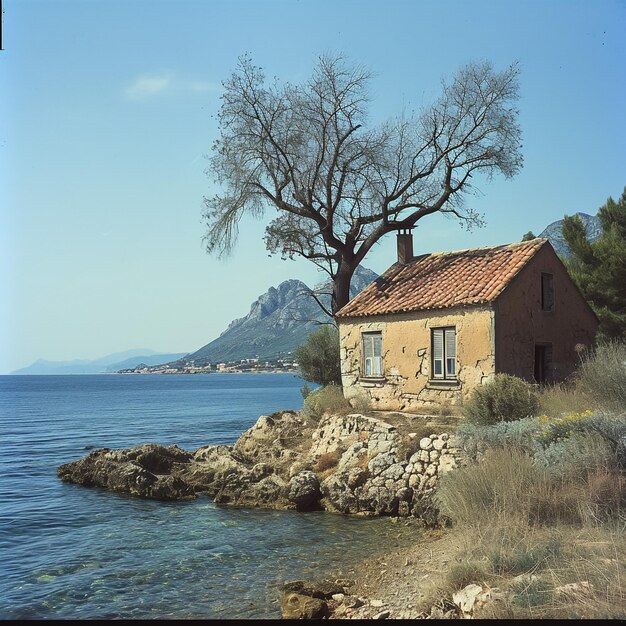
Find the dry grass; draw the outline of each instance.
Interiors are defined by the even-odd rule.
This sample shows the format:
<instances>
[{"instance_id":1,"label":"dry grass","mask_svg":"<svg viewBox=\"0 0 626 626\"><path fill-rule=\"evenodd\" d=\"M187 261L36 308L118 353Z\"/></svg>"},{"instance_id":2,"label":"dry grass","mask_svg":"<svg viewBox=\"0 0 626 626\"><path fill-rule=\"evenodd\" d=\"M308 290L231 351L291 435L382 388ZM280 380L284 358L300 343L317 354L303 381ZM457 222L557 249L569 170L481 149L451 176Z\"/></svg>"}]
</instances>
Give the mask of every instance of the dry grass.
<instances>
[{"instance_id":1,"label":"dry grass","mask_svg":"<svg viewBox=\"0 0 626 626\"><path fill-rule=\"evenodd\" d=\"M552 418L558 418L571 412L582 413L592 408L594 403L591 397L577 386L562 384L561 385L549 386L543 388L539 394L539 400L540 412Z\"/></svg>"},{"instance_id":2,"label":"dry grass","mask_svg":"<svg viewBox=\"0 0 626 626\"><path fill-rule=\"evenodd\" d=\"M612 524L591 527L560 524L550 527L533 527L523 523L491 524L473 528L470 533L466 528L459 527L448 533L456 551L446 556L451 562L444 570L443 577L431 576L427 585L421 587L425 593L418 603L418 610L428 613L431 607L453 608L452 595L469 584L476 584L498 592L502 597L475 611L474 617L505 619L583 619L626 618L626 551L625 518L620 518ZM444 537L445 546L450 545L448 537Z\"/></svg>"},{"instance_id":3,"label":"dry grass","mask_svg":"<svg viewBox=\"0 0 626 626\"><path fill-rule=\"evenodd\" d=\"M450 567L446 579L423 604L440 602L467 584L474 583L504 592L503 600L489 603L476 612L475 617L507 619L622 618L626 617L626 476L619 466L595 454L596 462L591 464L563 463L555 472L535 462L529 454L516 447L488 450L482 461L447 474L440 483L436 497L442 512L454 522L455 530L468 537L462 553L463 561Z\"/></svg>"},{"instance_id":4,"label":"dry grass","mask_svg":"<svg viewBox=\"0 0 626 626\"><path fill-rule=\"evenodd\" d=\"M597 346L594 351L587 355L581 363L575 377L577 388L593 399L593 406L610 411L623 412L626 408L626 341L611 341Z\"/></svg>"},{"instance_id":5,"label":"dry grass","mask_svg":"<svg viewBox=\"0 0 626 626\"><path fill-rule=\"evenodd\" d=\"M446 574L445 585L450 596L455 592L471 584L488 585L488 581L492 581L494 577L488 570L484 561L472 560L466 560L459 563L453 563Z\"/></svg>"},{"instance_id":6,"label":"dry grass","mask_svg":"<svg viewBox=\"0 0 626 626\"><path fill-rule=\"evenodd\" d=\"M600 527L596 528L560 526L549 533L546 529L534 535L535 545L547 545L554 537L558 538L558 551L535 562L531 568L516 577L504 576L497 582L500 588L510 592L507 602L488 604L478 617L495 618L591 619L626 618L626 595L624 558L626 554L626 542L622 527Z\"/></svg>"},{"instance_id":7,"label":"dry grass","mask_svg":"<svg viewBox=\"0 0 626 626\"><path fill-rule=\"evenodd\" d=\"M626 409L626 342L614 341L598 345L594 351L586 353L577 370L568 383L544 388L540 394L540 406L543 413L551 417L559 417L564 414L574 412L580 413L592 409L601 409L620 413Z\"/></svg>"},{"instance_id":8,"label":"dry grass","mask_svg":"<svg viewBox=\"0 0 626 626\"><path fill-rule=\"evenodd\" d=\"M304 401L303 411L304 415L309 417L318 418L327 413L337 415L347 414L353 411L353 408L345 398L341 387L336 385L330 385L325 387L316 389L307 396Z\"/></svg>"},{"instance_id":9,"label":"dry grass","mask_svg":"<svg viewBox=\"0 0 626 626\"><path fill-rule=\"evenodd\" d=\"M341 457L341 453L338 449L321 455L317 460L314 467L314 471L317 473L322 473L337 466L338 463Z\"/></svg>"},{"instance_id":10,"label":"dry grass","mask_svg":"<svg viewBox=\"0 0 626 626\"><path fill-rule=\"evenodd\" d=\"M532 458L522 450L511 448L488 450L483 460L446 475L441 480L435 498L443 515L459 524L474 527L497 522L505 526L513 522L531 525L576 524L594 524L626 512L626 479L622 473L611 467L571 468L571 471L554 472L533 462Z\"/></svg>"}]
</instances>

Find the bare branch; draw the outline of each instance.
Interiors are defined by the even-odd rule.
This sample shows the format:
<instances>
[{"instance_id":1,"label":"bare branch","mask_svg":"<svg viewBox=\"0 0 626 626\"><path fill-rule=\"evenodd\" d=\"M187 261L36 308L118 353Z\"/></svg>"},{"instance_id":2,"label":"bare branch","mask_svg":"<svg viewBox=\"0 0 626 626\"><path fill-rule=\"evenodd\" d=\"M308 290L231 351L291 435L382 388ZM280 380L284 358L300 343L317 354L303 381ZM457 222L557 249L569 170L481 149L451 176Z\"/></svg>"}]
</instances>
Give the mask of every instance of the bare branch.
<instances>
[{"instance_id":1,"label":"bare branch","mask_svg":"<svg viewBox=\"0 0 626 626\"><path fill-rule=\"evenodd\" d=\"M206 250L227 255L236 241L240 219L248 213L259 217L270 207L277 212L266 228L265 242L269 252L287 258L302 257L311 261L333 281L332 311L347 303L351 274L376 242L395 229L412 227L433 212L449 215L468 227L481 224L477 213L465 206L464 198L475 191L477 174L514 176L522 166L521 141L517 109L519 68L514 64L499 73L487 62L471 63L461 68L449 83L444 81L440 98L417 114L404 114L377 127L367 126L370 75L365 69L350 64L342 55L321 57L310 79L301 84L267 82L262 71L245 56L225 83L219 118L220 137L214 144L209 170L222 191L205 200Z\"/></svg>"}]
</instances>

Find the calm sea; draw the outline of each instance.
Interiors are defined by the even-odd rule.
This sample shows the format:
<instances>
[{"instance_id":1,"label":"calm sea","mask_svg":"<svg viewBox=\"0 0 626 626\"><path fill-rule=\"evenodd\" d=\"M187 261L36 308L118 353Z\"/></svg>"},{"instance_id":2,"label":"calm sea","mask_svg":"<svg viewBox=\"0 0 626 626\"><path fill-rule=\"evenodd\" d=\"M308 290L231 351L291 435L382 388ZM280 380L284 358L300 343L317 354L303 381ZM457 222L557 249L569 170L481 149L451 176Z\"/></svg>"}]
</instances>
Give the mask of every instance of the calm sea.
<instances>
[{"instance_id":1,"label":"calm sea","mask_svg":"<svg viewBox=\"0 0 626 626\"><path fill-rule=\"evenodd\" d=\"M207 498L181 503L161 503L63 483L55 476L58 465L87 455L86 446L120 448L147 442L176 444L190 451L207 444L231 443L262 414L301 406L301 380L292 374L186 375L0 376L0 619L77 618L279 618L278 586L285 580L303 577L312 578L351 567L375 551L406 543L414 531L385 519L366 519L322 513L304 514L216 506Z\"/></svg>"}]
</instances>

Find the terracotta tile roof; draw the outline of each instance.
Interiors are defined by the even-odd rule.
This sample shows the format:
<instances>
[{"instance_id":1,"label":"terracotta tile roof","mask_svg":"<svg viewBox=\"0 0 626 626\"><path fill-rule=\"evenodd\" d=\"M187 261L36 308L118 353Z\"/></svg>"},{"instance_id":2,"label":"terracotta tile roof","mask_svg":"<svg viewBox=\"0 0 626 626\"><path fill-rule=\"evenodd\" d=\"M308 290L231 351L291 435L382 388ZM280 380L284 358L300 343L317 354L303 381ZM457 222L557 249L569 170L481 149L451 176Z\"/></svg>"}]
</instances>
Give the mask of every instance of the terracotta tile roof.
<instances>
[{"instance_id":1,"label":"terracotta tile roof","mask_svg":"<svg viewBox=\"0 0 626 626\"><path fill-rule=\"evenodd\" d=\"M405 265L396 263L335 314L340 318L369 316L432 309L441 309L455 306L487 303L496 299L512 279L538 250L547 243L547 239L538 238L528 241L498 246L424 255L415 257Z\"/></svg>"}]
</instances>

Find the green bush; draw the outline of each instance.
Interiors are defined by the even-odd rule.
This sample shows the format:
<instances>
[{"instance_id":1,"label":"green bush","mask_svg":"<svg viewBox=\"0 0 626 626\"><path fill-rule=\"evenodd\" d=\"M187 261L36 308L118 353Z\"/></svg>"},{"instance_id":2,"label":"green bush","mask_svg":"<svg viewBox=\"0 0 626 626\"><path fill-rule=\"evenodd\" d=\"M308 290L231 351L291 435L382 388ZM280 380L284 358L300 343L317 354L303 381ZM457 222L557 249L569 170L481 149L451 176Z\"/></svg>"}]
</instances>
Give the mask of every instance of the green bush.
<instances>
[{"instance_id":1,"label":"green bush","mask_svg":"<svg viewBox=\"0 0 626 626\"><path fill-rule=\"evenodd\" d=\"M626 341L611 341L599 345L584 357L576 375L577 386L586 394L592 398L596 406L626 414Z\"/></svg>"},{"instance_id":2,"label":"green bush","mask_svg":"<svg viewBox=\"0 0 626 626\"><path fill-rule=\"evenodd\" d=\"M538 418L542 423L542 429L536 440L543 448L544 456L551 453L561 457L564 463L581 468L593 464L594 468L626 469L626 415L611 415L587 411L583 413L571 413L561 418L548 420L544 417Z\"/></svg>"},{"instance_id":3,"label":"green bush","mask_svg":"<svg viewBox=\"0 0 626 626\"><path fill-rule=\"evenodd\" d=\"M304 413L313 417L320 417L325 413L330 413L332 414L350 412L352 408L348 401L344 398L342 388L336 385L328 385L328 386L316 389L308 394L304 401Z\"/></svg>"},{"instance_id":4,"label":"green bush","mask_svg":"<svg viewBox=\"0 0 626 626\"><path fill-rule=\"evenodd\" d=\"M535 451L534 458L536 463L560 475L571 475L578 474L582 476L594 471L611 471L617 468L615 453L609 442L598 433L573 433L569 438L552 442L544 447L540 447Z\"/></svg>"},{"instance_id":5,"label":"green bush","mask_svg":"<svg viewBox=\"0 0 626 626\"><path fill-rule=\"evenodd\" d=\"M310 395L310 394L313 390L306 382L305 383L300 389L301 394L304 400L305 399Z\"/></svg>"},{"instance_id":6,"label":"green bush","mask_svg":"<svg viewBox=\"0 0 626 626\"><path fill-rule=\"evenodd\" d=\"M463 414L472 424L488 425L504 421L513 421L535 415L538 409L538 401L529 384L519 378L505 374L497 374L493 380L474 390L470 398L463 406Z\"/></svg>"},{"instance_id":7,"label":"green bush","mask_svg":"<svg viewBox=\"0 0 626 626\"><path fill-rule=\"evenodd\" d=\"M456 432L460 445L471 458L476 458L477 454L491 448L513 448L533 453L538 444L537 439L543 431L542 425L533 416L510 422L501 422L491 425L481 425L465 421L460 423Z\"/></svg>"},{"instance_id":8,"label":"green bush","mask_svg":"<svg viewBox=\"0 0 626 626\"><path fill-rule=\"evenodd\" d=\"M338 329L330 325L324 325L318 330L311 333L304 344L296 348L295 357L300 369L301 376L304 380L324 386L341 384L340 354Z\"/></svg>"}]
</instances>

